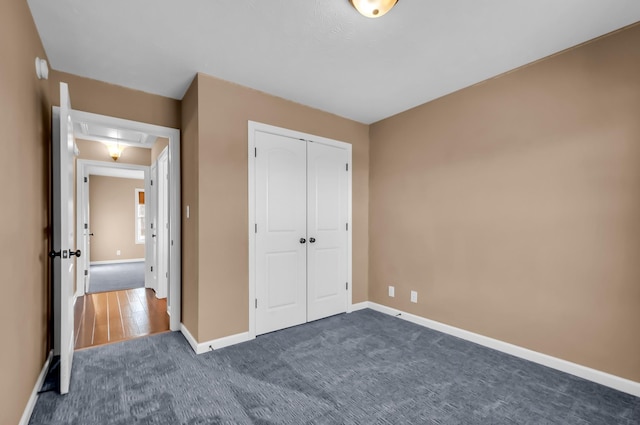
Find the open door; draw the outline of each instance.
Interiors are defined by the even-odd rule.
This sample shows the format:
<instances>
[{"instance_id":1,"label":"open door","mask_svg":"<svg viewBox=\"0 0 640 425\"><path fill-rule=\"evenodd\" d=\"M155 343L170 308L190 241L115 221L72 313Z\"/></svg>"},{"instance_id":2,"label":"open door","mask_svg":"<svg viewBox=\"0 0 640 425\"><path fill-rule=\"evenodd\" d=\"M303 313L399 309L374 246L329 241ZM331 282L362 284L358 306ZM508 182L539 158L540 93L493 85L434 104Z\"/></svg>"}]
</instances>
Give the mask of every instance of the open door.
<instances>
[{"instance_id":1,"label":"open door","mask_svg":"<svg viewBox=\"0 0 640 425\"><path fill-rule=\"evenodd\" d=\"M59 390L61 394L69 393L74 346L73 330L74 324L74 276L75 258L80 256L81 250L74 251L75 244L74 235L74 207L73 202L74 166L73 162L75 145L71 115L71 107L67 83L60 83L60 107L53 110L52 170L53 200L53 213L52 222L53 232L51 256L53 260L54 316L54 353L60 356L60 383Z\"/></svg>"}]
</instances>

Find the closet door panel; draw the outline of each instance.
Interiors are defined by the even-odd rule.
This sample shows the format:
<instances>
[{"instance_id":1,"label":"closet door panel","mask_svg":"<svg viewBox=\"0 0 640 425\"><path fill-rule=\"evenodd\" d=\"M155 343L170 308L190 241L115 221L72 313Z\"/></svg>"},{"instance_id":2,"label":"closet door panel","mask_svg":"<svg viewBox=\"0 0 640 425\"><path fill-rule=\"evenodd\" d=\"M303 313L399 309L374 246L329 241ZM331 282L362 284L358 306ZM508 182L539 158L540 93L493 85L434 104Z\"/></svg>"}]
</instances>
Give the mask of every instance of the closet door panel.
<instances>
[{"instance_id":1,"label":"closet door panel","mask_svg":"<svg viewBox=\"0 0 640 425\"><path fill-rule=\"evenodd\" d=\"M256 241L256 334L261 334L303 323L307 321L306 263L306 144L295 139L259 132L256 139L256 222L257 226ZM301 237L305 242L301 244Z\"/></svg>"},{"instance_id":2,"label":"closet door panel","mask_svg":"<svg viewBox=\"0 0 640 425\"><path fill-rule=\"evenodd\" d=\"M315 143L307 143L307 233L309 237L307 265L308 315L309 321L345 312L347 308L347 232L346 225L348 221L348 174L346 167L348 156L346 151L336 147Z\"/></svg>"}]
</instances>

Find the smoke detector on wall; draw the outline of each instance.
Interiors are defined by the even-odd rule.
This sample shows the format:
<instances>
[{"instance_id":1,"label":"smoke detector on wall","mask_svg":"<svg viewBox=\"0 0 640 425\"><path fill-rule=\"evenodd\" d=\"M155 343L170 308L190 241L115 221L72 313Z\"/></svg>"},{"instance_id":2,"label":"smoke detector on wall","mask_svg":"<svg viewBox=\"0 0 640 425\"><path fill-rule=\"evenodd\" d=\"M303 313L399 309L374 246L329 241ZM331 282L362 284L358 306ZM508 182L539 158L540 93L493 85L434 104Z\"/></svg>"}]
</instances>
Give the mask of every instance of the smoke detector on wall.
<instances>
[{"instance_id":1,"label":"smoke detector on wall","mask_svg":"<svg viewBox=\"0 0 640 425\"><path fill-rule=\"evenodd\" d=\"M48 79L49 68L48 67L47 61L38 57L37 56L35 60L36 74L39 80L40 79L44 79L44 80Z\"/></svg>"}]
</instances>

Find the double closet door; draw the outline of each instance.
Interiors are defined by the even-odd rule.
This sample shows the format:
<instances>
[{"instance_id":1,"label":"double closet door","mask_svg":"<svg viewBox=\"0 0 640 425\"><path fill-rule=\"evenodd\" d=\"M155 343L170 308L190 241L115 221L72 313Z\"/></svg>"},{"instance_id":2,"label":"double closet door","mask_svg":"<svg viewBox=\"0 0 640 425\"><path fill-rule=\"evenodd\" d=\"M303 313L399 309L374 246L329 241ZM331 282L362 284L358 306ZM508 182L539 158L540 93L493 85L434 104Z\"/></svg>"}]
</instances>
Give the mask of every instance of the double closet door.
<instances>
[{"instance_id":1,"label":"double closet door","mask_svg":"<svg viewBox=\"0 0 640 425\"><path fill-rule=\"evenodd\" d=\"M349 156L346 150L338 147L258 131L255 142L256 224L256 335L261 334L346 312L348 295L348 168Z\"/></svg>"}]
</instances>

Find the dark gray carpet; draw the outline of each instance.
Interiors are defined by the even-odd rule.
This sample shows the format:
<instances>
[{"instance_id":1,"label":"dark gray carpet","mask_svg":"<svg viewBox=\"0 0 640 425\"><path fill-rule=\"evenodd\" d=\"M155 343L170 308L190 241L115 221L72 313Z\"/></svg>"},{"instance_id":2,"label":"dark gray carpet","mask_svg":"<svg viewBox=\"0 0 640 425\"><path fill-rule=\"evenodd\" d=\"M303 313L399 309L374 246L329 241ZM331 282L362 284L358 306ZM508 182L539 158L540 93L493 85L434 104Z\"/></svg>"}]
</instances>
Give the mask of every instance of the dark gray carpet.
<instances>
[{"instance_id":1,"label":"dark gray carpet","mask_svg":"<svg viewBox=\"0 0 640 425\"><path fill-rule=\"evenodd\" d=\"M196 356L180 333L168 333L76 352L73 368L72 392L64 397L50 392L40 395L30 424L119 424L179 424L198 425L229 424L582 424L640 424L640 399L560 372L369 310L341 315L259 337L253 341Z\"/></svg>"},{"instance_id":2,"label":"dark gray carpet","mask_svg":"<svg viewBox=\"0 0 640 425\"><path fill-rule=\"evenodd\" d=\"M145 285L145 262L132 262L130 263L104 264L90 266L90 271L91 275L89 283L89 289L88 293L95 293L128 289L143 288Z\"/></svg>"}]
</instances>

